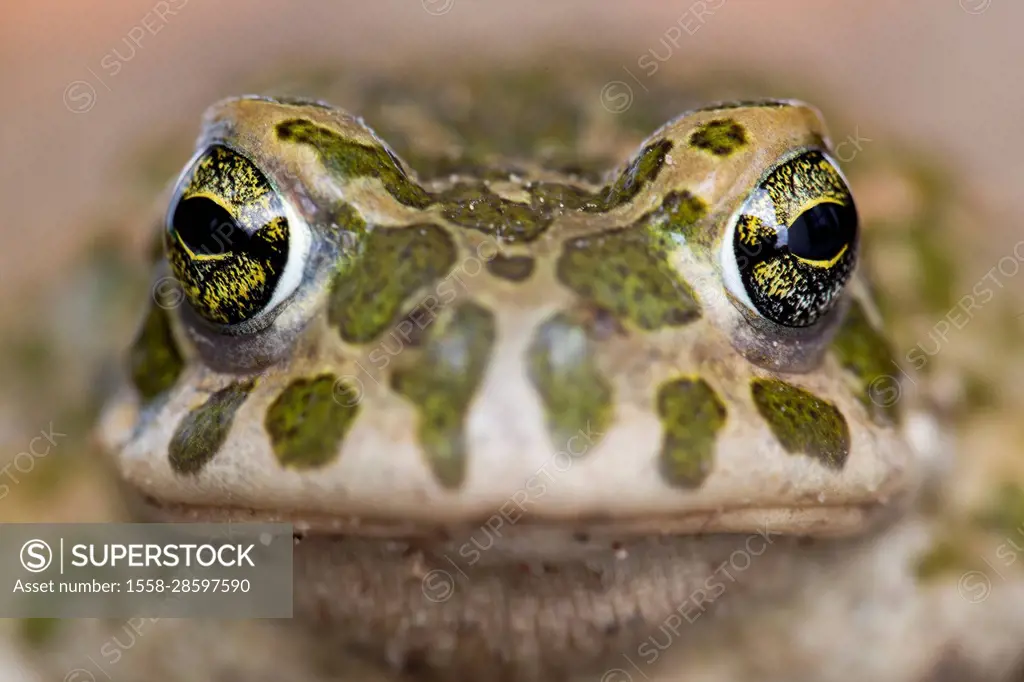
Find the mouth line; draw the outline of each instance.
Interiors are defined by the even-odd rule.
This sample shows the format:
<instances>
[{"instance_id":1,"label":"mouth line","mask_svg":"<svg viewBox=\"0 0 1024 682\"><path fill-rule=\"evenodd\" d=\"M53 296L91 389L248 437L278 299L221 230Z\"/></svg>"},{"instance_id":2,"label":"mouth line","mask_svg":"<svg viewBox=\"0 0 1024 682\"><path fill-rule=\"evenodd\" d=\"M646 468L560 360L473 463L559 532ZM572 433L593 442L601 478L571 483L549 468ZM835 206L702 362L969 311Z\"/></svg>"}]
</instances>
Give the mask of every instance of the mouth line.
<instances>
[{"instance_id":1,"label":"mouth line","mask_svg":"<svg viewBox=\"0 0 1024 682\"><path fill-rule=\"evenodd\" d=\"M687 511L678 515L665 514L624 517L590 514L554 516L540 516L524 513L509 515L496 510L489 515L431 520L394 518L364 515L335 515L298 509L260 509L249 507L200 505L165 501L137 492L132 495L141 515L162 522L245 523L290 523L298 536L339 536L398 541L404 540L446 543L458 538L496 537L511 545L550 541L587 544L588 540L607 545L623 540L648 537L698 537L714 534L740 535L758 533L774 536L843 538L861 535L898 512L900 504L875 502L783 507L742 507Z\"/></svg>"}]
</instances>

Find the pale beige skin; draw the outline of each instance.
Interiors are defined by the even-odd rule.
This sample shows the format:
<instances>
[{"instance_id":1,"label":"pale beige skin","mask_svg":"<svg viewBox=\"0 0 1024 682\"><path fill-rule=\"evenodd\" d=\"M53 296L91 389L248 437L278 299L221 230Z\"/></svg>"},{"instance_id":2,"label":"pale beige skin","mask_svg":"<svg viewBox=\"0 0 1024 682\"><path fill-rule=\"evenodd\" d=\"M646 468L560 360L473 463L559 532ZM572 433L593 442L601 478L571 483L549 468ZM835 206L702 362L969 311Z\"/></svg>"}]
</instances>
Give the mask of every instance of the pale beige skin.
<instances>
[{"instance_id":1,"label":"pale beige skin","mask_svg":"<svg viewBox=\"0 0 1024 682\"><path fill-rule=\"evenodd\" d=\"M167 445L182 416L230 379L207 366L195 342L216 353L217 337L194 336L176 315L173 329L188 366L154 417L133 435L141 401L130 386L121 391L103 416L102 435L144 518L199 520L289 520L304 532L296 548L296 617L312 629L277 623L157 623L114 671L116 680L147 682L210 679L325 681L417 679L628 680L925 680L960 665L940 666L951 641L982 652L978 638L1013 621L965 611L954 590L936 601L913 585L911 558L928 544L921 520L906 510L941 438L908 390L906 432L871 423L827 346L828 321L802 339L752 333L744 306L724 285L718 249L731 216L764 171L786 152L826 133L811 108L730 110L753 134L753 147L728 159L711 159L678 147L656 180L630 203L606 214L558 217L544 238L525 249L539 257L535 277L516 285L480 274L463 297L484 303L497 316L499 333L488 371L469 413L469 476L457 491L441 489L426 467L409 405L366 382L365 408L330 465L313 471L281 468L273 454L262 419L269 403L289 378L324 368L349 376L358 358L324 322L325 278L306 280L273 320L274 358L259 367L265 378L241 407L223 449L199 475L181 478L168 467ZM572 297L552 276L552 260L564 238L634 221L678 186L699 187L710 208L705 224L714 237L710 251L680 244L671 261L697 293L704 315L683 328L624 340L599 354L600 366L617 388L613 426L520 514L506 504L561 449L550 439L536 395L524 378L523 351L537 323ZM276 104L234 100L213 108L201 147L213 136L227 136L271 177L297 212L311 224L330 196L342 195L368 217L385 224L408 222L416 211L399 205L374 181L338 182L309 153L270 140L267 132L285 113ZM699 373L714 382L731 415L716 444L714 471L696 491L668 487L655 467L661 429L650 400L652 387L678 373ZM834 402L850 424L853 448L842 472L827 471L811 458L784 453L750 402L749 379L773 372L748 360L759 353L788 380ZM97 627L46 662L46 679L59 679L111 636ZM607 147L623 163L641 141L597 125L585 144ZM369 141L372 133L344 114L305 108L302 113L349 137ZM426 117L403 113L428 147L451 144ZM461 261L490 242L478 232L447 226L457 237ZM700 113L676 121L656 134L684 141L690 128L714 114ZM856 296L879 323L860 282L848 284L836 316ZM593 185L524 163L528 174L593 189ZM495 191L516 199L520 182L510 180ZM162 262L153 279L168 275Z\"/></svg>"}]
</instances>

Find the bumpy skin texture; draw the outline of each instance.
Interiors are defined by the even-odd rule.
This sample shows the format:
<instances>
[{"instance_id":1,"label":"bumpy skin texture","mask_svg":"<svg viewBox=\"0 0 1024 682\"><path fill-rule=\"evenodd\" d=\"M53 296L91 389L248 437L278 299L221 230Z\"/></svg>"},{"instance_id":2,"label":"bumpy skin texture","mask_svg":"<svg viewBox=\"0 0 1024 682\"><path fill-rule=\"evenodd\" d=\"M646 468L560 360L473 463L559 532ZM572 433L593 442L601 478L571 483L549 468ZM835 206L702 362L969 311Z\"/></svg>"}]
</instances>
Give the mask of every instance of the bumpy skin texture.
<instances>
[{"instance_id":1,"label":"bumpy skin texture","mask_svg":"<svg viewBox=\"0 0 1024 682\"><path fill-rule=\"evenodd\" d=\"M527 93L489 74L472 111L453 110L443 84L388 85L348 90L338 102L365 116L380 140L357 120L319 105L235 99L211 108L199 146L225 141L254 162L311 228L313 245L296 293L269 317L231 337L202 323L188 308L151 314L132 349L133 367L156 367L155 380L142 370L108 410L104 435L148 519L281 518L306 530L296 547L296 614L310 629L275 640L283 655L258 670L230 654L209 664L212 678L264 674L293 679L505 679L938 680L950 670L996 672L1006 659L976 660L962 624L1006 622L1009 608L963 612L963 599L931 598L913 584L913 560L927 548L927 523L905 507L921 462L899 428L916 409L911 386L889 403L871 392L890 349L861 282L850 282L838 307L807 330L787 331L758 318L724 286L720 256L730 217L776 161L796 149L827 149L826 134L814 110L784 103L715 105L651 130L693 105L663 99L659 114L638 110L610 120L592 89L539 80ZM127 679L182 679L171 664L143 674L121 669ZM422 107L389 119L396 92ZM353 671L352 656L372 661L377 672Z\"/></svg>"}]
</instances>

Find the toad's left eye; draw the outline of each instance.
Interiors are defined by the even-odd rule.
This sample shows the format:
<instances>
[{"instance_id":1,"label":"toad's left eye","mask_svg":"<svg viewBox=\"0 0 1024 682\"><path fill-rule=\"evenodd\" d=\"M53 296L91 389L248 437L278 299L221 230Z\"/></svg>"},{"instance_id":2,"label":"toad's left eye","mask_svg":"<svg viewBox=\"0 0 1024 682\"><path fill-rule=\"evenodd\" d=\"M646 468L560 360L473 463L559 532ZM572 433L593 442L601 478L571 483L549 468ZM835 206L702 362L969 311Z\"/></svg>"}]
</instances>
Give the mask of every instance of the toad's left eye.
<instances>
[{"instance_id":1,"label":"toad's left eye","mask_svg":"<svg viewBox=\"0 0 1024 682\"><path fill-rule=\"evenodd\" d=\"M263 319L294 291L300 282L310 242L308 228L282 198L255 164L238 152L220 145L213 145L202 152L183 173L167 215L164 243L169 262L190 306L198 315L215 324L227 326Z\"/></svg>"},{"instance_id":2,"label":"toad's left eye","mask_svg":"<svg viewBox=\"0 0 1024 682\"><path fill-rule=\"evenodd\" d=\"M850 192L836 165L821 151L809 150L781 162L770 169L731 219L722 252L722 264L727 286L735 297L764 317L787 327L806 327L812 325L835 305L856 264L858 235L857 212Z\"/></svg>"}]
</instances>

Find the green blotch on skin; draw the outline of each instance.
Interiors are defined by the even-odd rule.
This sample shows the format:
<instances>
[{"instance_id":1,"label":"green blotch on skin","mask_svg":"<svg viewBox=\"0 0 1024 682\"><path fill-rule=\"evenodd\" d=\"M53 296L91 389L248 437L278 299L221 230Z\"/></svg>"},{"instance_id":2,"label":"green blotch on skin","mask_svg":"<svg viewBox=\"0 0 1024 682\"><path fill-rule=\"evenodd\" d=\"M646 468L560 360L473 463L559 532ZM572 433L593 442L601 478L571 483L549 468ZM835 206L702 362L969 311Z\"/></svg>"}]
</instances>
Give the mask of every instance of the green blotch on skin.
<instances>
[{"instance_id":1,"label":"green blotch on skin","mask_svg":"<svg viewBox=\"0 0 1024 682\"><path fill-rule=\"evenodd\" d=\"M328 318L331 325L338 327L342 339L349 343L360 344L374 341L397 320L407 300L418 291L439 281L451 270L456 258L456 247L450 235L440 227L428 223L397 228L376 227L360 240L355 253L346 259L334 280L328 306Z\"/></svg>"},{"instance_id":2,"label":"green blotch on skin","mask_svg":"<svg viewBox=\"0 0 1024 682\"><path fill-rule=\"evenodd\" d=\"M713 465L714 450L718 434L725 424L727 413L725 405L706 381L699 379L678 379L662 385L657 395L657 409L665 430L660 455L660 470L670 485L687 488L699 487L709 474Z\"/></svg>"},{"instance_id":3,"label":"green blotch on skin","mask_svg":"<svg viewBox=\"0 0 1024 682\"><path fill-rule=\"evenodd\" d=\"M496 334L493 313L474 303L466 303L454 309L446 309L430 329L421 349L417 353L414 364L395 370L391 378L391 388L417 406L419 413L418 435L430 466L440 484L449 489L457 488L464 480L467 464L465 436L465 421L471 402L488 366Z\"/></svg>"},{"instance_id":4,"label":"green blotch on skin","mask_svg":"<svg viewBox=\"0 0 1024 682\"><path fill-rule=\"evenodd\" d=\"M26 618L20 620L20 635L22 640L31 648L39 648L43 647L54 638L60 628L61 619L55 618Z\"/></svg>"},{"instance_id":5,"label":"green blotch on skin","mask_svg":"<svg viewBox=\"0 0 1024 682\"><path fill-rule=\"evenodd\" d=\"M632 228L601 233L571 240L566 243L557 263L557 273L560 280L580 296L645 330L653 330L668 326L680 326L700 317L700 308L689 286L668 262L669 241L667 237L660 235L641 224Z\"/></svg>"},{"instance_id":6,"label":"green blotch on skin","mask_svg":"<svg viewBox=\"0 0 1024 682\"><path fill-rule=\"evenodd\" d=\"M505 199L492 192L484 185L460 184L441 194L442 215L451 222L504 240L510 243L535 241L551 224L550 214L536 209L531 205Z\"/></svg>"},{"instance_id":7,"label":"green blotch on skin","mask_svg":"<svg viewBox=\"0 0 1024 682\"><path fill-rule=\"evenodd\" d=\"M850 450L850 436L847 422L839 410L832 404L819 398L804 390L779 380L771 379L754 379L752 383L752 395L757 408L784 449L790 453L802 453L818 460L824 465L834 469L842 469Z\"/></svg>"},{"instance_id":8,"label":"green blotch on skin","mask_svg":"<svg viewBox=\"0 0 1024 682\"><path fill-rule=\"evenodd\" d=\"M707 204L699 197L686 190L669 192L663 200L662 205L648 216L651 225L659 230L683 236L688 243L709 247L715 235L714 230L695 230L695 226L707 215Z\"/></svg>"},{"instance_id":9,"label":"green blotch on skin","mask_svg":"<svg viewBox=\"0 0 1024 682\"><path fill-rule=\"evenodd\" d=\"M359 394L357 389L330 374L324 374L311 378L296 379L288 385L268 408L265 423L276 456L283 466L299 469L313 468L326 465L338 455L340 445L359 411Z\"/></svg>"},{"instance_id":10,"label":"green blotch on skin","mask_svg":"<svg viewBox=\"0 0 1024 682\"><path fill-rule=\"evenodd\" d=\"M668 220L668 227L681 232L692 226L704 217L707 212L707 205L702 199L686 190L670 192L666 195L661 207L661 211Z\"/></svg>"},{"instance_id":11,"label":"green blotch on skin","mask_svg":"<svg viewBox=\"0 0 1024 682\"><path fill-rule=\"evenodd\" d=\"M344 202L339 202L331 208L329 220L337 229L328 231L328 238L333 239L341 246L355 242L367 233L366 222L353 206ZM352 242L345 239L346 234Z\"/></svg>"},{"instance_id":12,"label":"green blotch on skin","mask_svg":"<svg viewBox=\"0 0 1024 682\"><path fill-rule=\"evenodd\" d=\"M340 177L373 177L379 179L388 193L404 205L421 209L434 204L434 198L421 187L410 179L396 158L382 146L361 144L347 139L330 129L302 119L294 119L281 122L276 126L279 140L309 145L317 152L326 168Z\"/></svg>"},{"instance_id":13,"label":"green blotch on skin","mask_svg":"<svg viewBox=\"0 0 1024 682\"><path fill-rule=\"evenodd\" d=\"M585 326L574 321L566 313L558 313L540 325L527 353L528 376L540 395L545 408L547 425L555 448L561 450L567 448L570 440L580 433L605 432L613 417L612 388L598 368L594 356L594 351Z\"/></svg>"},{"instance_id":14,"label":"green blotch on skin","mask_svg":"<svg viewBox=\"0 0 1024 682\"><path fill-rule=\"evenodd\" d=\"M892 372L898 369L894 363L892 351L888 342L876 328L871 325L860 302L854 301L834 339L832 347L841 365L855 377L857 396L868 412L873 422L882 426L899 424L901 419L899 382Z\"/></svg>"},{"instance_id":15,"label":"green blotch on skin","mask_svg":"<svg viewBox=\"0 0 1024 682\"><path fill-rule=\"evenodd\" d=\"M597 211L607 211L632 201L639 193L645 184L655 180L664 164L666 157L673 145L670 140L664 139L647 145L620 175L615 184L603 191L601 200L592 206L587 206L588 210Z\"/></svg>"},{"instance_id":16,"label":"green blotch on skin","mask_svg":"<svg viewBox=\"0 0 1024 682\"><path fill-rule=\"evenodd\" d=\"M232 384L212 394L203 405L194 409L181 420L169 444L169 458L171 467L179 474L196 474L208 463L219 450L227 436L238 408L244 403L256 381L251 379Z\"/></svg>"},{"instance_id":17,"label":"green blotch on skin","mask_svg":"<svg viewBox=\"0 0 1024 682\"><path fill-rule=\"evenodd\" d=\"M599 206L600 199L598 195L584 188L563 183L549 182L537 182L529 185L528 189L531 195L531 204L538 210L552 214L583 209L596 210Z\"/></svg>"},{"instance_id":18,"label":"green blotch on skin","mask_svg":"<svg viewBox=\"0 0 1024 682\"><path fill-rule=\"evenodd\" d=\"M145 320L129 351L128 357L129 373L132 382L144 402L151 400L173 386L183 370L184 360L173 337L168 311L155 302L150 307Z\"/></svg>"},{"instance_id":19,"label":"green blotch on skin","mask_svg":"<svg viewBox=\"0 0 1024 682\"><path fill-rule=\"evenodd\" d=\"M691 146L708 152L717 156L728 156L743 148L748 142L746 132L742 125L731 119L716 119L700 125L691 135L689 141Z\"/></svg>"},{"instance_id":20,"label":"green blotch on skin","mask_svg":"<svg viewBox=\"0 0 1024 682\"><path fill-rule=\"evenodd\" d=\"M513 282L522 282L529 278L535 267L535 260L529 256L504 256L500 254L486 262L487 269L494 276Z\"/></svg>"},{"instance_id":21,"label":"green blotch on skin","mask_svg":"<svg viewBox=\"0 0 1024 682\"><path fill-rule=\"evenodd\" d=\"M1007 483L1002 485L994 495L992 501L986 509L976 515L978 523L986 529L1004 533L1024 533L1024 487L1014 483Z\"/></svg>"},{"instance_id":22,"label":"green blotch on skin","mask_svg":"<svg viewBox=\"0 0 1024 682\"><path fill-rule=\"evenodd\" d=\"M564 183L544 182L529 183L526 188L530 194L530 203L525 203L504 199L480 184L459 184L441 194L439 198L442 203L442 214L453 223L497 237L511 243L529 243L540 237L548 229L553 217L577 210L594 211L604 210L604 201L601 196L585 188Z\"/></svg>"}]
</instances>

